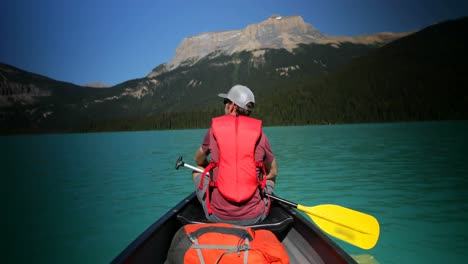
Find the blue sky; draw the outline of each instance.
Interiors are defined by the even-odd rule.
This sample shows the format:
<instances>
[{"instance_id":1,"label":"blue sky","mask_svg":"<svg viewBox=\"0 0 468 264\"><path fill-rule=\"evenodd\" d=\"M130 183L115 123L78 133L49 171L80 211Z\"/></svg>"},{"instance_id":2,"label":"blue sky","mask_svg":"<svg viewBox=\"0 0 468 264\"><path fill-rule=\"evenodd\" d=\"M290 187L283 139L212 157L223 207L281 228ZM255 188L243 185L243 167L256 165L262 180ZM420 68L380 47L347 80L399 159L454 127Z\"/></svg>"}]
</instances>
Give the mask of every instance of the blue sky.
<instances>
[{"instance_id":1,"label":"blue sky","mask_svg":"<svg viewBox=\"0 0 468 264\"><path fill-rule=\"evenodd\" d=\"M401 32L416 30L444 20L459 18L468 15L468 1L438 0L380 0L330 0L324 1L302 0L240 0L232 1L212 0L208 1L172 0L24 0L8 0L1 6L0 25L0 62L55 79L80 84L102 82L114 85L130 79L144 77L155 67L170 60L178 46L185 37L207 32L241 29L250 24L261 22L273 14L302 16L306 22L313 25L324 34L348 36L386 31Z\"/></svg>"}]
</instances>

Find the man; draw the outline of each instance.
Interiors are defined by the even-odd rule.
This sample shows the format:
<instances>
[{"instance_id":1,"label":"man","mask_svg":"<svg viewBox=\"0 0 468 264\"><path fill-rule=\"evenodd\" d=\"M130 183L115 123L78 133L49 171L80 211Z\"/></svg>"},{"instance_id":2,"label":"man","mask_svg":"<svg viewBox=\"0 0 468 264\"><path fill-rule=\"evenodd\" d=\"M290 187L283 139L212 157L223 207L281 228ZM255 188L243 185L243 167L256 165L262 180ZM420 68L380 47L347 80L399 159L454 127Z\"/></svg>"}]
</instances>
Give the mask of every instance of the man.
<instances>
[{"instance_id":1,"label":"man","mask_svg":"<svg viewBox=\"0 0 468 264\"><path fill-rule=\"evenodd\" d=\"M225 222L240 225L250 225L263 221L267 215L271 203L264 192L272 193L277 175L277 165L268 140L261 127L261 121L249 117L255 105L254 95L248 87L240 85L234 85L227 94L218 94L224 99L225 115L217 118L213 118L211 127L206 134L203 143L196 153L194 158L199 167L204 167L210 176L201 174L193 171L193 178L198 199L202 203L207 219L212 222ZM211 163L207 158L211 153Z\"/></svg>"}]
</instances>

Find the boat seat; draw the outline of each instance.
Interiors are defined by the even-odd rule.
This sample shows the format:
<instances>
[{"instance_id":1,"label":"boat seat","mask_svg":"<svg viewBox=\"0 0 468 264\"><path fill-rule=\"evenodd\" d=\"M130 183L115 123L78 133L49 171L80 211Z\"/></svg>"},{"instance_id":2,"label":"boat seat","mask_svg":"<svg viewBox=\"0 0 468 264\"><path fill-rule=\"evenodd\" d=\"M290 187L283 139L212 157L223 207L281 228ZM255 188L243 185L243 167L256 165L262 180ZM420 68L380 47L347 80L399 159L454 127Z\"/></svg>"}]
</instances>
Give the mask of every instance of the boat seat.
<instances>
[{"instance_id":1,"label":"boat seat","mask_svg":"<svg viewBox=\"0 0 468 264\"><path fill-rule=\"evenodd\" d=\"M277 206L273 203L269 214L265 220L260 223L246 226L255 229L266 229L271 231L281 239L285 233L289 230L293 221L293 217L286 212L281 206ZM206 223L210 222L205 217L203 209L199 203L197 206L190 206L184 210L181 211L177 216L178 221L183 225L187 224Z\"/></svg>"}]
</instances>

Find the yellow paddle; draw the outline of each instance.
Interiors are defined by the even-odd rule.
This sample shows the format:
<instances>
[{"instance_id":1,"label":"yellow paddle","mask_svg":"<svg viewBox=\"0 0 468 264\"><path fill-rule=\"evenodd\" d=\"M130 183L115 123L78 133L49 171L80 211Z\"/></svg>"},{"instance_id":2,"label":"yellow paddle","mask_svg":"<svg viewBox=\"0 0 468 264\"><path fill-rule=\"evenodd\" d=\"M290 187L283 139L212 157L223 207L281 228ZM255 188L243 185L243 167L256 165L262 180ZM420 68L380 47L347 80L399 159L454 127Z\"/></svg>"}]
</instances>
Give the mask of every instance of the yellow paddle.
<instances>
[{"instance_id":1,"label":"yellow paddle","mask_svg":"<svg viewBox=\"0 0 468 264\"><path fill-rule=\"evenodd\" d=\"M271 198L294 207L301 211L305 212L313 221L320 228L327 233L348 243L366 250L374 247L377 242L379 237L380 229L377 219L370 215L344 207L338 205L328 204L319 205L310 207L299 204L296 204L273 195L266 194Z\"/></svg>"},{"instance_id":2,"label":"yellow paddle","mask_svg":"<svg viewBox=\"0 0 468 264\"><path fill-rule=\"evenodd\" d=\"M289 205L297 209L306 213L313 221L313 222L325 232L352 245L365 249L370 249L375 246L379 238L380 228L377 219L370 215L337 205L330 204L326 204L309 207L291 202L273 195L267 194L270 198ZM203 172L203 170L188 164L182 161L182 157L179 157L176 163L176 169L183 166L199 172Z\"/></svg>"}]
</instances>

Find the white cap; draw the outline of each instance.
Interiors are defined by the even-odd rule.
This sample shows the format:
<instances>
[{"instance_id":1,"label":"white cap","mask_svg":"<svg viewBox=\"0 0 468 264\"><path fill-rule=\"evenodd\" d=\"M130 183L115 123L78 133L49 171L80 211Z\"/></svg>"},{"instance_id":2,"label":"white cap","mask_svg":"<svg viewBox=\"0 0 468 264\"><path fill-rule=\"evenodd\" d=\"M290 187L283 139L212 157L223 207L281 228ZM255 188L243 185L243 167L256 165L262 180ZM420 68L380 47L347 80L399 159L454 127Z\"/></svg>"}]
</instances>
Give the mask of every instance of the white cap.
<instances>
[{"instance_id":1,"label":"white cap","mask_svg":"<svg viewBox=\"0 0 468 264\"><path fill-rule=\"evenodd\" d=\"M219 97L228 99L234 103L238 106L244 109L251 111L254 107L248 107L247 104L251 102L251 103L255 104L255 100L254 95L251 90L247 87L242 85L234 85L229 91L227 94L222 93L217 95L219 96Z\"/></svg>"}]
</instances>

